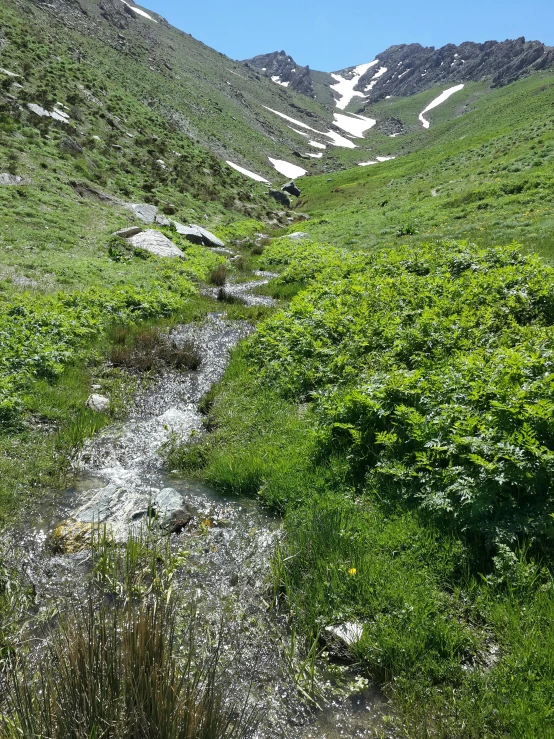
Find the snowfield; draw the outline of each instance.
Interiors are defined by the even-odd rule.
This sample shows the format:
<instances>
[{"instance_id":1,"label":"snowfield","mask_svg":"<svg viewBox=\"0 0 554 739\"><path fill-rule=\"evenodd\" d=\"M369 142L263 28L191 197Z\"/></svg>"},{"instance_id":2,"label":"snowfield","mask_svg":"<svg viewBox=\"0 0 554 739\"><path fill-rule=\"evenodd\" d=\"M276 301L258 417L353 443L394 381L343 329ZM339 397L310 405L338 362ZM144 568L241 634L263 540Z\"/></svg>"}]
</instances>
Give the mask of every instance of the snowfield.
<instances>
[{"instance_id":1,"label":"snowfield","mask_svg":"<svg viewBox=\"0 0 554 739\"><path fill-rule=\"evenodd\" d=\"M332 73L331 77L337 81L335 85L329 87L340 96L336 103L337 108L344 110L351 101L353 97L366 97L361 93L354 90L360 79L367 71L370 68L376 65L380 60L377 59L369 63L359 65L353 69L354 75L350 80L337 74Z\"/></svg>"},{"instance_id":2,"label":"snowfield","mask_svg":"<svg viewBox=\"0 0 554 739\"><path fill-rule=\"evenodd\" d=\"M330 139L336 146L340 146L346 148L357 148L354 143L337 133L332 131L324 132L319 131L302 122L273 109L272 109L267 106L263 106L264 108L286 120L300 127L326 137Z\"/></svg>"},{"instance_id":3,"label":"snowfield","mask_svg":"<svg viewBox=\"0 0 554 739\"><path fill-rule=\"evenodd\" d=\"M377 82L379 78L383 76L388 70L386 67L381 67L375 74L372 78L370 82L365 88L366 93L371 91Z\"/></svg>"},{"instance_id":4,"label":"snowfield","mask_svg":"<svg viewBox=\"0 0 554 739\"><path fill-rule=\"evenodd\" d=\"M156 23L158 23L158 21L153 18L147 13L141 9L129 4L129 3L124 0L121 1L135 13L139 15Z\"/></svg>"},{"instance_id":5,"label":"snowfield","mask_svg":"<svg viewBox=\"0 0 554 739\"><path fill-rule=\"evenodd\" d=\"M365 162L362 162L358 163L358 166L367 166L387 161L395 159L397 157L391 156L379 156L374 160L369 161Z\"/></svg>"},{"instance_id":6,"label":"snowfield","mask_svg":"<svg viewBox=\"0 0 554 739\"><path fill-rule=\"evenodd\" d=\"M430 122L424 118L425 113L426 113L438 106L444 102L454 94L458 92L464 88L465 84L461 84L454 87L448 89L444 91L423 110L419 115L419 119L422 123L424 128L427 129L430 127Z\"/></svg>"},{"instance_id":7,"label":"snowfield","mask_svg":"<svg viewBox=\"0 0 554 739\"><path fill-rule=\"evenodd\" d=\"M307 173L308 171L294 164L282 160L274 159L268 156L268 158L275 170L286 177L295 178L301 177Z\"/></svg>"},{"instance_id":8,"label":"snowfield","mask_svg":"<svg viewBox=\"0 0 554 739\"><path fill-rule=\"evenodd\" d=\"M360 115L352 114L352 116L343 114L334 113L335 125L350 134L359 138L363 138L363 132L373 127L377 121Z\"/></svg>"},{"instance_id":9,"label":"snowfield","mask_svg":"<svg viewBox=\"0 0 554 739\"><path fill-rule=\"evenodd\" d=\"M268 180L259 175L244 168L230 161L226 161L227 164L234 169L244 175L254 180L265 183L270 184Z\"/></svg>"},{"instance_id":10,"label":"snowfield","mask_svg":"<svg viewBox=\"0 0 554 739\"><path fill-rule=\"evenodd\" d=\"M284 87L288 87L289 86L289 82L282 82L279 75L275 75L277 76L272 76L271 79L274 82Z\"/></svg>"}]
</instances>

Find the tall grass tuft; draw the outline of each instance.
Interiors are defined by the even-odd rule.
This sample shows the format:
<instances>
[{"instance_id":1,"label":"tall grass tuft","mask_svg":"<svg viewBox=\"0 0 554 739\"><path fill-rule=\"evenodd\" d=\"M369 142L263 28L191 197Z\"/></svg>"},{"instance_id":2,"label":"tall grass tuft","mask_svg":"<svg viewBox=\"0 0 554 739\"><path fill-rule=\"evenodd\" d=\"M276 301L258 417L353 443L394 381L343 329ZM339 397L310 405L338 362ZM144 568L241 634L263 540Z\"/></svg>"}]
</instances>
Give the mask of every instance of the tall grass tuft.
<instances>
[{"instance_id":1,"label":"tall grass tuft","mask_svg":"<svg viewBox=\"0 0 554 739\"><path fill-rule=\"evenodd\" d=\"M214 285L218 287L224 287L227 277L226 267L222 264L220 264L210 273L210 282Z\"/></svg>"},{"instance_id":2,"label":"tall grass tuft","mask_svg":"<svg viewBox=\"0 0 554 739\"><path fill-rule=\"evenodd\" d=\"M239 699L232 697L222 678L220 640L203 654L196 637L195 616L193 611L186 627L181 634L177 609L172 599L148 599L137 603L130 600L118 607L100 603L91 595L85 605L64 619L56 632L50 635L39 667L35 670L30 659L24 658L14 665L7 683L7 695L0 720L0 736L4 739L240 739L250 736L257 721L247 695Z\"/></svg>"}]
</instances>

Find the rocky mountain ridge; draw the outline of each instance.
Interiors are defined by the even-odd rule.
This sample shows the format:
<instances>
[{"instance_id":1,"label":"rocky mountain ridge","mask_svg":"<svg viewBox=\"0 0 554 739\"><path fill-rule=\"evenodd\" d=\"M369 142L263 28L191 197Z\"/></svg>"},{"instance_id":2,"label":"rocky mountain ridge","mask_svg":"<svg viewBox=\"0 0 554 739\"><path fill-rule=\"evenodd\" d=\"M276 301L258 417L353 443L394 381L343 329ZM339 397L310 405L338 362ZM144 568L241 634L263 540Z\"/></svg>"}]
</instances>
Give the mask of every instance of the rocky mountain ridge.
<instances>
[{"instance_id":1,"label":"rocky mountain ridge","mask_svg":"<svg viewBox=\"0 0 554 739\"><path fill-rule=\"evenodd\" d=\"M271 53L257 56L244 61L255 69L259 71L276 83L301 93L310 97L315 98L314 82L312 76L311 71L309 66L304 67L296 63L291 56L287 55L285 51L276 51Z\"/></svg>"},{"instance_id":2,"label":"rocky mountain ridge","mask_svg":"<svg viewBox=\"0 0 554 739\"><path fill-rule=\"evenodd\" d=\"M419 93L436 85L490 79L492 87L507 85L533 72L554 67L554 48L545 46L541 41L526 41L524 36L514 40L490 41L483 43L465 42L459 45L449 44L439 48L422 46L416 43L392 46L377 55L372 65L362 73L352 88L374 102L387 97L404 97ZM299 65L284 50L254 57L245 62L277 83L312 97L323 98L318 90L322 75L326 75L329 88L341 80L352 80L359 72L359 67L353 66L327 75Z\"/></svg>"}]
</instances>

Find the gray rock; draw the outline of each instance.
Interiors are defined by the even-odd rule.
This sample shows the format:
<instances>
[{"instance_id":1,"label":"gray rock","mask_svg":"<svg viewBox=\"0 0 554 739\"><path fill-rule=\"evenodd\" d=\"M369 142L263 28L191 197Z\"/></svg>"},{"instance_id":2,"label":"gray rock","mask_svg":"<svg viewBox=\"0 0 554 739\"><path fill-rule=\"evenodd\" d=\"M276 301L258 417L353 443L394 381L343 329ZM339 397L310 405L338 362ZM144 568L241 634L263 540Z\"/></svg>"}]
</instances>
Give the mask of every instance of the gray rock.
<instances>
[{"instance_id":1,"label":"gray rock","mask_svg":"<svg viewBox=\"0 0 554 739\"><path fill-rule=\"evenodd\" d=\"M36 115L40 117L50 117L60 122L68 123L68 116L62 112L57 110L51 111L46 110L41 106L30 102L27 106L30 111Z\"/></svg>"},{"instance_id":2,"label":"gray rock","mask_svg":"<svg viewBox=\"0 0 554 739\"><path fill-rule=\"evenodd\" d=\"M128 206L135 214L139 219L146 223L150 224L155 222L155 218L158 212L158 208L156 206L147 204L128 204Z\"/></svg>"},{"instance_id":3,"label":"gray rock","mask_svg":"<svg viewBox=\"0 0 554 739\"><path fill-rule=\"evenodd\" d=\"M353 657L350 648L359 642L363 634L363 626L355 622L346 622L341 624L327 627L323 630L322 639L325 644L330 657L341 662L353 662Z\"/></svg>"},{"instance_id":4,"label":"gray rock","mask_svg":"<svg viewBox=\"0 0 554 739\"><path fill-rule=\"evenodd\" d=\"M155 223L161 226L170 226L171 223L169 219L164 215L160 213L158 213L155 217Z\"/></svg>"},{"instance_id":5,"label":"gray rock","mask_svg":"<svg viewBox=\"0 0 554 739\"><path fill-rule=\"evenodd\" d=\"M193 513L183 508L178 508L180 509L173 510L169 518L166 522L166 526L168 533L172 533L179 534L193 519Z\"/></svg>"},{"instance_id":6,"label":"gray rock","mask_svg":"<svg viewBox=\"0 0 554 739\"><path fill-rule=\"evenodd\" d=\"M306 238L309 238L309 234L304 232L295 232L284 236L279 238L294 240L294 241L299 240Z\"/></svg>"},{"instance_id":7,"label":"gray rock","mask_svg":"<svg viewBox=\"0 0 554 739\"><path fill-rule=\"evenodd\" d=\"M183 499L182 495L172 488L164 488L153 497L151 503L151 507L156 511L157 515L165 519L170 519L175 512L178 511L183 510Z\"/></svg>"},{"instance_id":8,"label":"gray rock","mask_svg":"<svg viewBox=\"0 0 554 739\"><path fill-rule=\"evenodd\" d=\"M23 178L21 176L8 173L0 173L0 186L11 186L20 184L24 182Z\"/></svg>"},{"instance_id":9,"label":"gray rock","mask_svg":"<svg viewBox=\"0 0 554 739\"><path fill-rule=\"evenodd\" d=\"M295 184L294 180L291 181L282 186L281 190L290 194L296 197L300 196L301 192Z\"/></svg>"},{"instance_id":10,"label":"gray rock","mask_svg":"<svg viewBox=\"0 0 554 739\"><path fill-rule=\"evenodd\" d=\"M281 191L270 189L268 195L274 199L278 202L287 207L290 208L291 202L287 195Z\"/></svg>"},{"instance_id":11,"label":"gray rock","mask_svg":"<svg viewBox=\"0 0 554 739\"><path fill-rule=\"evenodd\" d=\"M223 247L226 245L221 240L212 233L206 229L191 223L191 228L195 228L202 234L204 245L209 246L219 247Z\"/></svg>"},{"instance_id":12,"label":"gray rock","mask_svg":"<svg viewBox=\"0 0 554 739\"><path fill-rule=\"evenodd\" d=\"M146 250L150 253L160 257L184 257L183 253L173 242L158 231L152 229L148 229L129 238L128 241L133 247Z\"/></svg>"},{"instance_id":13,"label":"gray rock","mask_svg":"<svg viewBox=\"0 0 554 739\"><path fill-rule=\"evenodd\" d=\"M86 402L86 407L94 411L99 412L107 412L110 408L110 401L108 397L94 393L89 396Z\"/></svg>"},{"instance_id":14,"label":"gray rock","mask_svg":"<svg viewBox=\"0 0 554 739\"><path fill-rule=\"evenodd\" d=\"M173 221L175 227L178 234L183 236L190 242L195 244L202 245L203 243L203 237L201 231L196 227L189 227L185 226L179 222Z\"/></svg>"},{"instance_id":15,"label":"gray rock","mask_svg":"<svg viewBox=\"0 0 554 739\"><path fill-rule=\"evenodd\" d=\"M112 235L117 236L124 238L129 238L143 232L143 228L136 226L124 228L117 231Z\"/></svg>"},{"instance_id":16,"label":"gray rock","mask_svg":"<svg viewBox=\"0 0 554 739\"><path fill-rule=\"evenodd\" d=\"M60 141L58 145L59 149L64 153L70 154L74 156L77 156L83 153L83 150L81 146L71 138L65 138Z\"/></svg>"}]
</instances>

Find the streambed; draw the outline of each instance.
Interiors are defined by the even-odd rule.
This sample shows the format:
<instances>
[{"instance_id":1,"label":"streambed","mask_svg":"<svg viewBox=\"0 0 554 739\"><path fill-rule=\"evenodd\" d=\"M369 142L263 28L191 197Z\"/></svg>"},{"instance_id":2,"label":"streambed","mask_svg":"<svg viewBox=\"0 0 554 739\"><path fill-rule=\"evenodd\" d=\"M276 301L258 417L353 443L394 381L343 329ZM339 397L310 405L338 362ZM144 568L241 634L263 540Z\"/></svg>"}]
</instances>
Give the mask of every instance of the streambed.
<instances>
[{"instance_id":1,"label":"streambed","mask_svg":"<svg viewBox=\"0 0 554 739\"><path fill-rule=\"evenodd\" d=\"M179 571L174 584L186 599L194 600L202 617L216 626L224 622L226 650L236 649L235 678L247 689L252 683L254 699L263 713L254 739L319 739L395 737L384 715L391 711L380 693L352 674L350 688L347 669L338 680L336 670L319 669L318 680L321 687L320 710L306 707L297 688L295 671L286 655L292 642L286 620L272 610L269 582L271 554L281 534L280 520L252 500L224 497L201 484L169 473L164 467L160 451L174 433L185 440L204 432L198 404L202 397L224 374L230 350L254 329L245 321L229 321L223 313L212 313L202 322L176 327L171 337L178 344L192 340L200 350L202 361L198 371L165 371L153 382L139 390L125 421L113 424L86 443L76 462L76 481L58 503L41 512L34 531L26 533L26 569L35 586L37 609L63 608L64 598L78 598L79 590L85 587L86 553L51 555L46 544L47 532L63 519L105 523L117 540L124 541L131 526L142 526L153 509L160 518L170 517L175 511L184 510L202 525L170 535L173 551L186 551L186 563ZM250 294L252 290L268 281L270 275L260 275L258 280L231 287L232 293L252 303L271 299Z\"/></svg>"}]
</instances>

